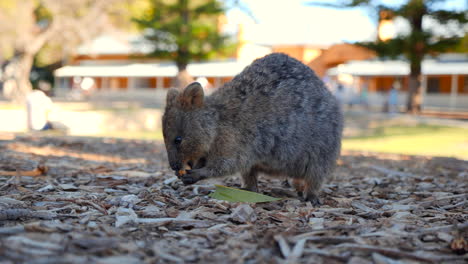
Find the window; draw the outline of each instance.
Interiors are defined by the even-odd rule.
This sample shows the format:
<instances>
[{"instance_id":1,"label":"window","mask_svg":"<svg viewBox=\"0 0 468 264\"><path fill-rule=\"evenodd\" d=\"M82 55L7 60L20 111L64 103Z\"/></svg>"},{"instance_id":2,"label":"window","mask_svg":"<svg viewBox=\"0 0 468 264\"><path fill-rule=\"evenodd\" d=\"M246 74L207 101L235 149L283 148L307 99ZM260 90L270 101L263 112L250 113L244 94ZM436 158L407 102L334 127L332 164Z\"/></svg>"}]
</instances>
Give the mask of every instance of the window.
<instances>
[{"instance_id":1,"label":"window","mask_svg":"<svg viewBox=\"0 0 468 264\"><path fill-rule=\"evenodd\" d=\"M440 93L440 79L436 77L429 77L427 81L427 93Z\"/></svg>"}]
</instances>

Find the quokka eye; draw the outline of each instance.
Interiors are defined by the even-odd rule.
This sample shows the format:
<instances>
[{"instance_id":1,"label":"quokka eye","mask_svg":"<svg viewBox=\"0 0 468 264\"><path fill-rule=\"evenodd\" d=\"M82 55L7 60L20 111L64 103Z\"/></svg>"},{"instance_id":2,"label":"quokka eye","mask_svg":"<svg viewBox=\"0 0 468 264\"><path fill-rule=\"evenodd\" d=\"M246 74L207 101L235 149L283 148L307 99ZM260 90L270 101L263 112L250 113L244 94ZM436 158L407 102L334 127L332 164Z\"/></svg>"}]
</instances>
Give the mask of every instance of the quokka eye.
<instances>
[{"instance_id":1,"label":"quokka eye","mask_svg":"<svg viewBox=\"0 0 468 264\"><path fill-rule=\"evenodd\" d=\"M182 141L182 137L178 136L174 139L175 146L176 145L180 145L180 144Z\"/></svg>"}]
</instances>

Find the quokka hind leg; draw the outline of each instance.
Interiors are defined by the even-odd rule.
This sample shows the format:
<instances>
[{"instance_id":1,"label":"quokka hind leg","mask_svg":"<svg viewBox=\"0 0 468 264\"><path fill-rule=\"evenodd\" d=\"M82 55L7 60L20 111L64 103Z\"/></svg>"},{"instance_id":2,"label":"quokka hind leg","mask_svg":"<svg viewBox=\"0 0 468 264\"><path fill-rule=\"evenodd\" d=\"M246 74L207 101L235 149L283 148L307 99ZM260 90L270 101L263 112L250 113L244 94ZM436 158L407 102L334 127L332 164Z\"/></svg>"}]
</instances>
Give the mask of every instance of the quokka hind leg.
<instances>
[{"instance_id":1,"label":"quokka hind leg","mask_svg":"<svg viewBox=\"0 0 468 264\"><path fill-rule=\"evenodd\" d=\"M281 184L282 186L287 188L291 187L291 185L288 180L289 179L284 179L286 180L283 180Z\"/></svg>"},{"instance_id":2,"label":"quokka hind leg","mask_svg":"<svg viewBox=\"0 0 468 264\"><path fill-rule=\"evenodd\" d=\"M250 171L241 174L242 178L242 188L249 191L258 192L258 187L257 180L258 172L257 170L252 168Z\"/></svg>"},{"instance_id":3,"label":"quokka hind leg","mask_svg":"<svg viewBox=\"0 0 468 264\"><path fill-rule=\"evenodd\" d=\"M323 181L321 178L315 179L307 178L303 180L304 191L305 195L305 200L311 202L313 206L317 206L321 205L321 202L318 195Z\"/></svg>"},{"instance_id":4,"label":"quokka hind leg","mask_svg":"<svg viewBox=\"0 0 468 264\"><path fill-rule=\"evenodd\" d=\"M297 178L293 178L292 180L292 184L295 189L296 189L298 197L301 199L303 199L304 194L304 190L305 184L304 180Z\"/></svg>"}]
</instances>

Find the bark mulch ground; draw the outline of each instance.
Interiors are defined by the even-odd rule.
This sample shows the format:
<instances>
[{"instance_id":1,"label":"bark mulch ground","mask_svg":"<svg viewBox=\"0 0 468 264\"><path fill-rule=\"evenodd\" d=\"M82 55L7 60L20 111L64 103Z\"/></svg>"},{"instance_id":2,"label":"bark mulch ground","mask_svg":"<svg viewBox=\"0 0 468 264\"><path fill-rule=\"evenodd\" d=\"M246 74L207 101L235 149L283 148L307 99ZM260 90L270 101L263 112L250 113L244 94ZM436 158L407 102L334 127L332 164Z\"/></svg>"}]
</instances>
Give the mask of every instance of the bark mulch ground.
<instances>
[{"instance_id":1,"label":"bark mulch ground","mask_svg":"<svg viewBox=\"0 0 468 264\"><path fill-rule=\"evenodd\" d=\"M0 140L0 263L247 263L468 263L468 162L454 159L353 152L344 152L334 177L324 186L321 196L322 206L315 208L308 203L297 199L293 190L279 179L260 177L259 188L264 194L285 198L277 202L254 204L230 203L209 198L215 183L239 188L239 179L235 176L201 182L185 187L168 168L163 144L159 142L89 138L27 136Z\"/></svg>"}]
</instances>

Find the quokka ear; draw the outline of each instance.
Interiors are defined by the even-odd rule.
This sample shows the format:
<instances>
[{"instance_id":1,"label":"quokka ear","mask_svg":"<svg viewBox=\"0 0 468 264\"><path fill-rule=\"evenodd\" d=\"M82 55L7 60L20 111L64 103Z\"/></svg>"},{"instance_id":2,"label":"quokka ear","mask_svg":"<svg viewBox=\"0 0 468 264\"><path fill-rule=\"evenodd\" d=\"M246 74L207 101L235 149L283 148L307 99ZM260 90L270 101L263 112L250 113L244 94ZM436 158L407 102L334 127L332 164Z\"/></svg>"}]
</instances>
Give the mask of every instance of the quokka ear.
<instances>
[{"instance_id":1,"label":"quokka ear","mask_svg":"<svg viewBox=\"0 0 468 264\"><path fill-rule=\"evenodd\" d=\"M172 88L167 92L166 99L166 107L170 107L171 106L175 103L176 99L180 93L177 88Z\"/></svg>"},{"instance_id":2,"label":"quokka ear","mask_svg":"<svg viewBox=\"0 0 468 264\"><path fill-rule=\"evenodd\" d=\"M204 103L204 92L202 87L200 83L196 82L193 82L186 87L182 93L181 98L180 96L180 101L182 108L186 110L190 110L197 109L202 107Z\"/></svg>"}]
</instances>

